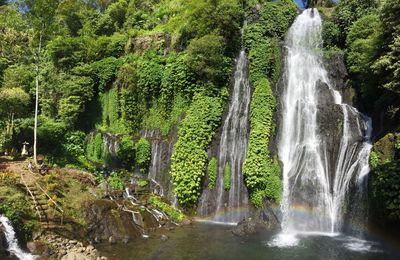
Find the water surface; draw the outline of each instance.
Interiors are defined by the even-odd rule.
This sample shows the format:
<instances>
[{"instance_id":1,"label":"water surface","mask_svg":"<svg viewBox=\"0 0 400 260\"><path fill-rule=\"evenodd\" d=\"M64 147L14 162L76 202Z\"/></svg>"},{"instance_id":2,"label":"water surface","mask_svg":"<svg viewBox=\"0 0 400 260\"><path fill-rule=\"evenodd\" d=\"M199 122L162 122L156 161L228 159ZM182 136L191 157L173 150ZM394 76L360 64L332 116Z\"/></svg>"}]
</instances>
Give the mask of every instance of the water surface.
<instances>
[{"instance_id":1,"label":"water surface","mask_svg":"<svg viewBox=\"0 0 400 260\"><path fill-rule=\"evenodd\" d=\"M300 235L296 236L297 242L295 246L283 247L275 246L274 242L280 234L270 233L263 233L253 236L245 238L234 236L231 231L232 226L226 226L201 223L195 223L193 225L175 228L174 230L151 234L149 239L138 239L126 245L110 245L100 246L100 252L111 260L126 259L328 259L400 259L400 250L388 244L385 244L381 241L369 241L342 235L332 236L327 236L316 233ZM169 238L165 241L161 240L161 234L166 234Z\"/></svg>"}]
</instances>

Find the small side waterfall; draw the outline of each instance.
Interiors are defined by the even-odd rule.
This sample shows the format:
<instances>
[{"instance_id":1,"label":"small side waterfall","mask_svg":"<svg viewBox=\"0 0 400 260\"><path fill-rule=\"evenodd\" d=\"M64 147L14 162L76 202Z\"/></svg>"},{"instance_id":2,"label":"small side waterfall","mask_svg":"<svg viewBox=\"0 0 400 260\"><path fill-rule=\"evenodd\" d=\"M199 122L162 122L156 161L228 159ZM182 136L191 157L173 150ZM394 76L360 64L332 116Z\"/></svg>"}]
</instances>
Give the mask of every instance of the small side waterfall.
<instances>
[{"instance_id":1,"label":"small side waterfall","mask_svg":"<svg viewBox=\"0 0 400 260\"><path fill-rule=\"evenodd\" d=\"M321 17L316 9L308 9L299 15L290 29L286 41L287 52L285 74L285 86L281 100L283 113L280 131L279 150L279 157L283 164L283 175L284 189L281 207L283 215L282 226L282 234L290 234L314 232L334 234L343 230L345 210L350 208L345 203L351 189L359 189L363 179L369 172L368 160L371 147L371 120L357 111L353 106L343 103L340 93L332 87L322 60Z\"/></svg>"},{"instance_id":2,"label":"small side waterfall","mask_svg":"<svg viewBox=\"0 0 400 260\"><path fill-rule=\"evenodd\" d=\"M0 216L0 223L4 228L5 232L5 236L8 244L8 250L11 254L16 256L17 257L22 260L31 260L36 259L36 257L30 254L23 251L18 244L17 238L16 238L14 229L13 228L9 220L5 216L1 215Z\"/></svg>"},{"instance_id":3,"label":"small side waterfall","mask_svg":"<svg viewBox=\"0 0 400 260\"><path fill-rule=\"evenodd\" d=\"M155 193L161 196L166 197L172 202L176 199L173 193L172 184L169 173L170 161L173 149L174 141L169 139L165 140L162 137L161 133L158 129L154 129L149 131L145 131L144 137L148 139L152 146L150 168L149 166L148 178L150 181L150 187L153 191Z\"/></svg>"},{"instance_id":4,"label":"small side waterfall","mask_svg":"<svg viewBox=\"0 0 400 260\"><path fill-rule=\"evenodd\" d=\"M242 219L247 215L248 193L243 179L242 168L247 149L248 137L248 115L251 92L248 77L248 62L246 53L242 50L237 61L234 77L234 84L231 95L228 113L226 117L223 125L217 158L218 162L217 180L214 192L207 190L203 192L198 209L198 215L205 217L214 214L213 221L229 223L236 223ZM230 167L230 189L225 191L224 182L224 177L225 167ZM209 202L212 200L216 201L213 203Z\"/></svg>"}]
</instances>

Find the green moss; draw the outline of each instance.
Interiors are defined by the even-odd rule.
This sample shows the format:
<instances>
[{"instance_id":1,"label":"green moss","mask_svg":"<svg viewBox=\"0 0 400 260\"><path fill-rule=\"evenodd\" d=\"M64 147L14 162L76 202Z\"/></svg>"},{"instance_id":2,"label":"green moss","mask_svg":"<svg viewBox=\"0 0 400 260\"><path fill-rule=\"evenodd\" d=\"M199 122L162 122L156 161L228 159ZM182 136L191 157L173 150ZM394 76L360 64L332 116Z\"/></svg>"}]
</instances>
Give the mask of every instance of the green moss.
<instances>
[{"instance_id":1,"label":"green moss","mask_svg":"<svg viewBox=\"0 0 400 260\"><path fill-rule=\"evenodd\" d=\"M154 195L152 195L149 199L149 203L156 207L157 208L163 211L174 221L180 222L184 220L185 219L185 215L179 211L174 208L170 205L162 201L161 200L160 198Z\"/></svg>"},{"instance_id":2,"label":"green moss","mask_svg":"<svg viewBox=\"0 0 400 260\"><path fill-rule=\"evenodd\" d=\"M215 187L217 178L218 163L216 158L214 157L209 161L208 166L208 178L209 182L208 183L208 187L209 189L213 189Z\"/></svg>"}]
</instances>

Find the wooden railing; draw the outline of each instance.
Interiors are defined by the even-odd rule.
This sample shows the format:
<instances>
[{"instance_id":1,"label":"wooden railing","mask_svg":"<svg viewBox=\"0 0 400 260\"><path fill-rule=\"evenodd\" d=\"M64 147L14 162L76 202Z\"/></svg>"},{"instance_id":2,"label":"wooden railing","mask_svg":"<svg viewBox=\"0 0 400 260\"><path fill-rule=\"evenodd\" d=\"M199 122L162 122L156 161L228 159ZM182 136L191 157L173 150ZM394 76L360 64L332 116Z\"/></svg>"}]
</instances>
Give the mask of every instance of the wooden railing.
<instances>
[{"instance_id":1,"label":"wooden railing","mask_svg":"<svg viewBox=\"0 0 400 260\"><path fill-rule=\"evenodd\" d=\"M33 173L31 169L29 169L29 172L34 179L35 179L35 183L36 185L41 191L48 199L48 201L49 201L53 204L55 209L60 213L61 213L61 224L63 224L64 215L64 211L58 203L52 198L51 197L42 187L38 182L38 177ZM21 176L22 178L22 175Z\"/></svg>"},{"instance_id":2,"label":"wooden railing","mask_svg":"<svg viewBox=\"0 0 400 260\"><path fill-rule=\"evenodd\" d=\"M32 192L28 186L24 178L23 179L23 174L21 173L20 175L22 182L24 185L26 189L30 195L35 205L35 208L39 217L39 218L41 221L43 217L42 214L41 215L39 208L38 210L39 205L37 201L35 196L34 196Z\"/></svg>"}]
</instances>

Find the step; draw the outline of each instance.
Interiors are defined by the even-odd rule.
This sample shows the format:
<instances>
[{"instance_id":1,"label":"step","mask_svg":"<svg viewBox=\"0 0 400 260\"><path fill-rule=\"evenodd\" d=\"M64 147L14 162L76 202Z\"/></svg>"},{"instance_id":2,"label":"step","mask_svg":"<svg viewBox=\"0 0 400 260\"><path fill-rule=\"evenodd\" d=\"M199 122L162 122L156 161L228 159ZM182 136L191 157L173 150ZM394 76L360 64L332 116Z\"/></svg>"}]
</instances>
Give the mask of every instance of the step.
<instances>
[{"instance_id":1,"label":"step","mask_svg":"<svg viewBox=\"0 0 400 260\"><path fill-rule=\"evenodd\" d=\"M49 205L47 204L43 204L38 206L42 209L40 210L47 211L45 210L49 209Z\"/></svg>"}]
</instances>

